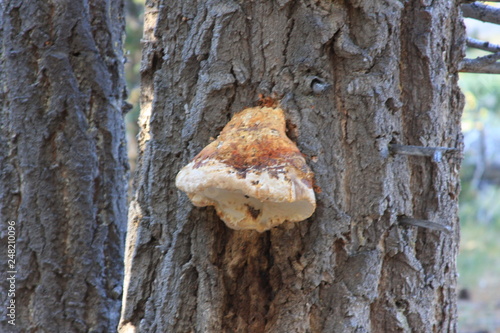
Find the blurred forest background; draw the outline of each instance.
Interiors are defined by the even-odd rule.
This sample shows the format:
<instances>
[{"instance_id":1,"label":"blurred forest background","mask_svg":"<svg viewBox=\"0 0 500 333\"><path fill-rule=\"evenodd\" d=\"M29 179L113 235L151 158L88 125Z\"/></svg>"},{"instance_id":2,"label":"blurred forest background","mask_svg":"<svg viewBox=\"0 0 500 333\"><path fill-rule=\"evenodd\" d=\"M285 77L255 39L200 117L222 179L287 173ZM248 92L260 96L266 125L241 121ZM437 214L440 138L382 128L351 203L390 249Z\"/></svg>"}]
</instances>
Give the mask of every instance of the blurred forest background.
<instances>
[{"instance_id":1,"label":"blurred forest background","mask_svg":"<svg viewBox=\"0 0 500 333\"><path fill-rule=\"evenodd\" d=\"M459 333L487 333L500 332L500 75L460 73L460 85L466 101L462 121L465 149L461 173L462 188L460 198L461 240L458 260L459 282ZM500 44L500 26L469 19L465 19L468 36L495 44ZM467 49L467 57L471 59L488 53L475 49Z\"/></svg>"},{"instance_id":2,"label":"blurred forest background","mask_svg":"<svg viewBox=\"0 0 500 333\"><path fill-rule=\"evenodd\" d=\"M460 196L461 246L458 262L459 280L459 333L489 333L500 332L500 75L461 73L460 84L466 100L462 123L465 147L462 169L462 191ZM140 108L139 97L142 26L144 6L144 0L127 0L127 19L125 44L127 59L125 66L129 95L128 101L133 107L126 117L131 175L133 177L137 155L136 136L138 132L137 120ZM481 22L466 18L467 35L485 41L500 44L500 28L495 25ZM467 50L467 58L473 58L486 54L479 50Z\"/></svg>"}]
</instances>

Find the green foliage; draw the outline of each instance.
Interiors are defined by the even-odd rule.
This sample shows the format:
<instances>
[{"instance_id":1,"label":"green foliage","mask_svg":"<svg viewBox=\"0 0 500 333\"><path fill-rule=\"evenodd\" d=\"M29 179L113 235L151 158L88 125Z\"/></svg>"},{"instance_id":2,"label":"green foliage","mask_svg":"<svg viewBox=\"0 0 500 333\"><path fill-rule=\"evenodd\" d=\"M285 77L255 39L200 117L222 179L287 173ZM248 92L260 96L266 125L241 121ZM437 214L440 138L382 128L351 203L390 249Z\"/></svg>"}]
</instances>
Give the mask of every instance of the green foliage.
<instances>
[{"instance_id":1,"label":"green foliage","mask_svg":"<svg viewBox=\"0 0 500 333\"><path fill-rule=\"evenodd\" d=\"M498 255L500 251L500 194L500 188L492 184L484 184L476 181L475 176L478 158L478 152L470 149L465 152L461 175L462 185L462 191L460 197L460 215L462 232L460 253L458 259L459 283L462 287L477 288L484 276L500 276L500 259ZM474 132L481 133L486 127L490 130L500 130L500 75L462 74L460 78L460 85L466 98L466 103L462 123L463 131L466 136Z\"/></svg>"},{"instance_id":2,"label":"green foliage","mask_svg":"<svg viewBox=\"0 0 500 333\"><path fill-rule=\"evenodd\" d=\"M469 223L462 226L461 248L458 263L460 278L459 276L460 285L464 287L474 288L480 285L481 280L488 276L500 276L500 258L497 253L500 253L500 242L498 241L500 234L500 217L496 216L495 223L488 225L483 225L476 223Z\"/></svg>"},{"instance_id":3,"label":"green foliage","mask_svg":"<svg viewBox=\"0 0 500 333\"><path fill-rule=\"evenodd\" d=\"M466 100L463 117L463 131L469 131L475 128L480 124L488 124L491 126L500 126L500 75L493 75L475 74L463 73L460 77L460 85L465 96Z\"/></svg>"}]
</instances>

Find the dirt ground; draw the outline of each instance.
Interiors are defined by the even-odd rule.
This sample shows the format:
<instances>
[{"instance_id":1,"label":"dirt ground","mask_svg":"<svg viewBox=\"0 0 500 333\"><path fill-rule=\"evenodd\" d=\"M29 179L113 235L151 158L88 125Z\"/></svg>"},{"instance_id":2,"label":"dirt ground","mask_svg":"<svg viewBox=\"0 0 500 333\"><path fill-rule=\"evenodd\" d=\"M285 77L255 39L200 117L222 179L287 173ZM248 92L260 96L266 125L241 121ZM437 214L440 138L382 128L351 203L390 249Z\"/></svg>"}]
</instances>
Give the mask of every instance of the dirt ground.
<instances>
[{"instance_id":1,"label":"dirt ground","mask_svg":"<svg viewBox=\"0 0 500 333\"><path fill-rule=\"evenodd\" d=\"M461 292L462 299L459 298L458 305L459 324L458 329L458 333L500 333L500 276L489 276L479 280L479 286L472 289L468 289L465 296L463 289ZM468 296L468 299L463 299L464 297Z\"/></svg>"}]
</instances>

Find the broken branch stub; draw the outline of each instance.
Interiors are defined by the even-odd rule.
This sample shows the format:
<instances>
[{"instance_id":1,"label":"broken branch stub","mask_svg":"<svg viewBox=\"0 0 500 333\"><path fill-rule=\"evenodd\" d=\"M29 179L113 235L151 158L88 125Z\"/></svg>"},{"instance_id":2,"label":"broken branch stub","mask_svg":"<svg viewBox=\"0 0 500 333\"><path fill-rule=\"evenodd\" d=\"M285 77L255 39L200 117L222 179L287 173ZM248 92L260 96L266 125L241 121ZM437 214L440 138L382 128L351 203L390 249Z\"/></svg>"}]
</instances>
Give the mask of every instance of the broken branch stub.
<instances>
[{"instance_id":1,"label":"broken branch stub","mask_svg":"<svg viewBox=\"0 0 500 333\"><path fill-rule=\"evenodd\" d=\"M217 139L204 148L192 161L179 172L176 178L176 186L186 193L195 206L214 206L218 215L230 228L238 230L247 229L263 232L286 221L295 222L304 220L312 215L316 207L314 189L313 191L314 174L307 165L305 159L296 146L286 135L284 114L282 108L263 107L247 108L236 115L224 128Z\"/></svg>"}]
</instances>

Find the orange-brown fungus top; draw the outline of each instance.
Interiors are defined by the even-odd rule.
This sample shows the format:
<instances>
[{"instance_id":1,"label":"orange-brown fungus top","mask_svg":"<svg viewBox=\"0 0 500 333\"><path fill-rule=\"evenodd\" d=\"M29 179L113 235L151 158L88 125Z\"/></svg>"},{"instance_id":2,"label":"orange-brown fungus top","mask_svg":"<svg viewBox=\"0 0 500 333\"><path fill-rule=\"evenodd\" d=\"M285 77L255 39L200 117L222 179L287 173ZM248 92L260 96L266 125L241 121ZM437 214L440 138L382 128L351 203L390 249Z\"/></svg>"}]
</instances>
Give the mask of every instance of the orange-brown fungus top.
<instances>
[{"instance_id":1,"label":"orange-brown fungus top","mask_svg":"<svg viewBox=\"0 0 500 333\"><path fill-rule=\"evenodd\" d=\"M224 128L217 139L204 148L195 158L195 168L199 168L209 160L217 160L237 170L239 175L244 177L248 171L258 172L264 170L277 177L278 173L285 173L285 168L294 167L299 176L310 188L312 184L313 174L309 169L303 156L293 142L285 134L285 118L282 108L260 107L246 109L235 115L232 119Z\"/></svg>"}]
</instances>

